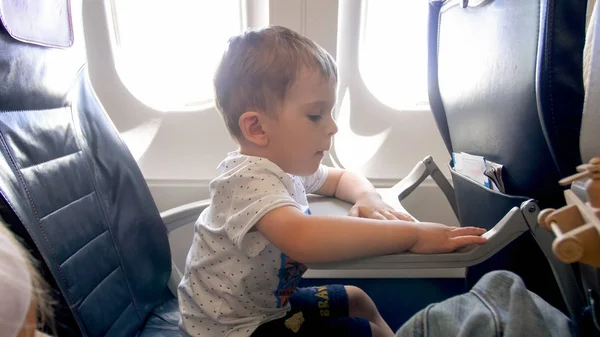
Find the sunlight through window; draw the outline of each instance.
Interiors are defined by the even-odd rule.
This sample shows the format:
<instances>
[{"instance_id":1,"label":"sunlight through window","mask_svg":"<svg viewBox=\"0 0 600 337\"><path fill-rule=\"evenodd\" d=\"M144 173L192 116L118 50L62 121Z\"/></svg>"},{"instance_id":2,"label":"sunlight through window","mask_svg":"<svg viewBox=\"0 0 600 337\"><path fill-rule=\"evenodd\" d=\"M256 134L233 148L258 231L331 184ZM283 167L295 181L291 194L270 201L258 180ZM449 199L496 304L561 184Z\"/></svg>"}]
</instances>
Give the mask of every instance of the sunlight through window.
<instances>
[{"instance_id":1,"label":"sunlight through window","mask_svg":"<svg viewBox=\"0 0 600 337\"><path fill-rule=\"evenodd\" d=\"M227 41L231 36L241 33L243 26L241 0L174 0L170 1L148 0L112 0L117 45L115 59L117 70L122 80L132 94L145 104L153 108L164 111L176 109L194 108L213 103L212 77Z\"/></svg>"},{"instance_id":2,"label":"sunlight through window","mask_svg":"<svg viewBox=\"0 0 600 337\"><path fill-rule=\"evenodd\" d=\"M390 128L379 133L368 136L357 135L352 129L350 121L350 117L351 99L349 91L345 90L341 98L341 103L339 113L337 117L337 123L340 131L335 135L334 150L338 161L344 168L352 170L359 170L365 165L374 157L381 147L390 133Z\"/></svg>"},{"instance_id":3,"label":"sunlight through window","mask_svg":"<svg viewBox=\"0 0 600 337\"><path fill-rule=\"evenodd\" d=\"M365 0L363 5L362 32L359 60L359 68L363 79L367 87L378 100L392 108L400 110L428 107L427 86L427 23L428 1L422 0L401 1L395 0Z\"/></svg>"}]
</instances>

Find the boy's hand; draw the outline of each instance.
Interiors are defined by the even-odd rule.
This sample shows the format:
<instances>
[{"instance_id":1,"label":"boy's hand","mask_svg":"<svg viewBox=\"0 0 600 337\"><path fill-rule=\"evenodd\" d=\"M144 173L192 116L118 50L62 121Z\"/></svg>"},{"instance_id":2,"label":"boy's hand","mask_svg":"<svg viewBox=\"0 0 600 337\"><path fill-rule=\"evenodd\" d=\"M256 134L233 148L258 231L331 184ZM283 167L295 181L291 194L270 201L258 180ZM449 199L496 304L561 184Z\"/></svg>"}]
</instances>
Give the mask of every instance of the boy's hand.
<instances>
[{"instance_id":1,"label":"boy's hand","mask_svg":"<svg viewBox=\"0 0 600 337\"><path fill-rule=\"evenodd\" d=\"M414 253L444 253L451 252L462 247L475 244L484 244L487 240L480 236L486 232L484 228L470 227L453 227L435 223L420 223L417 230L417 241L410 251Z\"/></svg>"},{"instance_id":2,"label":"boy's hand","mask_svg":"<svg viewBox=\"0 0 600 337\"><path fill-rule=\"evenodd\" d=\"M395 210L383 201L380 195L376 193L368 194L358 199L353 207L349 210L349 216L358 217L369 218L381 220L395 220L414 221L413 217L407 214Z\"/></svg>"}]
</instances>

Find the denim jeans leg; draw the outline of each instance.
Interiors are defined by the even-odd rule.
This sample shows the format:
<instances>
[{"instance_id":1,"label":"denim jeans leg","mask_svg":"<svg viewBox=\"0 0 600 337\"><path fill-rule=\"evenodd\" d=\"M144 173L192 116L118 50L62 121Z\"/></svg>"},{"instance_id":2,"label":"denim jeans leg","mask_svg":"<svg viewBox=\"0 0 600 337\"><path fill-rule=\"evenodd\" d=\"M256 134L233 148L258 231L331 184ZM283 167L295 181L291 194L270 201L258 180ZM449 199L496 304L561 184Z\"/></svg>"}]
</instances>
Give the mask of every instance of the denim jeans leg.
<instances>
[{"instance_id":1,"label":"denim jeans leg","mask_svg":"<svg viewBox=\"0 0 600 337\"><path fill-rule=\"evenodd\" d=\"M397 331L396 336L409 337L472 336L535 337L540 336L576 336L576 329L569 319L561 312L547 303L537 295L527 290L521 278L515 274L507 271L493 271L483 276L473 288L467 293L453 297L442 302L430 305L416 314L410 319Z\"/></svg>"}]
</instances>

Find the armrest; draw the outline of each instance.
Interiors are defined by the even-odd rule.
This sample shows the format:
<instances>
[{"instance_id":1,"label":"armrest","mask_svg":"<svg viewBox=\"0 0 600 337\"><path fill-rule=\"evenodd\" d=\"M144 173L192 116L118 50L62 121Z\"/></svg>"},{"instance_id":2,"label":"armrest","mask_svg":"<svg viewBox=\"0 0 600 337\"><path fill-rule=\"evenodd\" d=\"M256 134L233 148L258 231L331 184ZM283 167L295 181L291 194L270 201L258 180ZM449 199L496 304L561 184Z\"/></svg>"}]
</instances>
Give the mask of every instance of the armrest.
<instances>
[{"instance_id":1,"label":"armrest","mask_svg":"<svg viewBox=\"0 0 600 337\"><path fill-rule=\"evenodd\" d=\"M435 163L431 156L428 156L421 161L417 163L411 172L397 184L391 188L398 196L400 202L413 192L428 176L431 176L432 178L440 188L449 202L456 217L458 218L458 210L454 190L446 178Z\"/></svg>"},{"instance_id":2,"label":"armrest","mask_svg":"<svg viewBox=\"0 0 600 337\"><path fill-rule=\"evenodd\" d=\"M209 200L203 200L191 203L176 207L160 213L160 215L169 233L180 227L191 223L195 223L202 211L210 204ZM177 287L182 277L182 272L177 268L176 264L172 261L171 274L167 286L176 298L177 296Z\"/></svg>"},{"instance_id":3,"label":"armrest","mask_svg":"<svg viewBox=\"0 0 600 337\"><path fill-rule=\"evenodd\" d=\"M482 245L467 247L456 252L441 254L424 254L402 253L375 257L343 262L320 264L312 264L307 267L314 269L412 269L435 268L455 268L472 266L481 262L492 256L524 232L528 231L529 228L519 208L514 207L489 231L484 236L488 237L488 242Z\"/></svg>"},{"instance_id":4,"label":"armrest","mask_svg":"<svg viewBox=\"0 0 600 337\"><path fill-rule=\"evenodd\" d=\"M180 206L161 212L160 215L166 227L168 232L170 232L184 225L188 224L197 220L200 214L205 208L209 206L210 202L209 200L203 200L191 203Z\"/></svg>"}]
</instances>

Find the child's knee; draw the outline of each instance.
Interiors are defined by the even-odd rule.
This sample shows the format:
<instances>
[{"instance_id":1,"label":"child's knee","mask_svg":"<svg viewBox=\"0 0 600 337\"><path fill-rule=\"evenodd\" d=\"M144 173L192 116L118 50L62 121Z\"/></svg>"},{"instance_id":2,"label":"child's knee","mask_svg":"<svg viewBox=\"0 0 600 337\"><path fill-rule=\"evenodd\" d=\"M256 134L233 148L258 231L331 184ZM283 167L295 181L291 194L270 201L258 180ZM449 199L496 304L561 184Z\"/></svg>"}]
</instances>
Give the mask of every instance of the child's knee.
<instances>
[{"instance_id":1,"label":"child's knee","mask_svg":"<svg viewBox=\"0 0 600 337\"><path fill-rule=\"evenodd\" d=\"M374 303L367 293L361 289L357 287L353 286L345 286L348 298L348 308L350 317L362 317L372 322L379 317L378 311Z\"/></svg>"}]
</instances>

